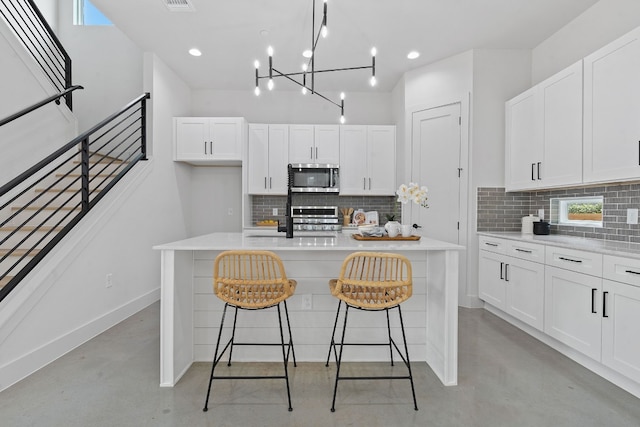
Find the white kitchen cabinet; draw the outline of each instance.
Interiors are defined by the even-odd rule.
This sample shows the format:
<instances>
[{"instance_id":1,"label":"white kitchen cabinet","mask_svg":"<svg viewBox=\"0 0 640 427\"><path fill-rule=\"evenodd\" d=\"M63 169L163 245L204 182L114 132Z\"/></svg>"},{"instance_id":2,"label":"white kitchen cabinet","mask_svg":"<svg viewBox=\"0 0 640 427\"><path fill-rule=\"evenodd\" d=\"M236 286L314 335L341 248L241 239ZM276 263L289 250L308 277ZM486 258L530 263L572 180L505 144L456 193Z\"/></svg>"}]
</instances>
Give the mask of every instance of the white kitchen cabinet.
<instances>
[{"instance_id":1,"label":"white kitchen cabinet","mask_svg":"<svg viewBox=\"0 0 640 427\"><path fill-rule=\"evenodd\" d=\"M287 195L287 171L289 138L288 125L249 124L249 131L247 157L247 189L249 194Z\"/></svg>"},{"instance_id":2,"label":"white kitchen cabinet","mask_svg":"<svg viewBox=\"0 0 640 427\"><path fill-rule=\"evenodd\" d=\"M602 306L601 302L602 294L602 278L559 268L547 265L545 276L545 326L544 330L546 334L600 362L601 356Z\"/></svg>"},{"instance_id":3,"label":"white kitchen cabinet","mask_svg":"<svg viewBox=\"0 0 640 427\"><path fill-rule=\"evenodd\" d=\"M289 125L289 163L305 163L340 164L340 138L338 125Z\"/></svg>"},{"instance_id":4,"label":"white kitchen cabinet","mask_svg":"<svg viewBox=\"0 0 640 427\"><path fill-rule=\"evenodd\" d=\"M174 121L174 160L200 165L231 164L242 164L242 147L245 141L246 125L244 118L232 117L213 118L207 117L176 117Z\"/></svg>"},{"instance_id":5,"label":"white kitchen cabinet","mask_svg":"<svg viewBox=\"0 0 640 427\"><path fill-rule=\"evenodd\" d=\"M544 314L544 264L540 262L545 258L539 254L544 252L544 247L536 244L523 245L516 242L506 242L486 240L481 239L479 255L479 297L487 303L507 313L525 323L539 330L543 330ZM502 251L509 253L516 253L518 257L503 255Z\"/></svg>"},{"instance_id":6,"label":"white kitchen cabinet","mask_svg":"<svg viewBox=\"0 0 640 427\"><path fill-rule=\"evenodd\" d=\"M590 183L631 180L640 179L640 102L640 27L588 56L584 60L584 183Z\"/></svg>"},{"instance_id":7,"label":"white kitchen cabinet","mask_svg":"<svg viewBox=\"0 0 640 427\"><path fill-rule=\"evenodd\" d=\"M344 125L340 128L340 195L394 195L396 190L395 181L395 126L374 126Z\"/></svg>"},{"instance_id":8,"label":"white kitchen cabinet","mask_svg":"<svg viewBox=\"0 0 640 427\"><path fill-rule=\"evenodd\" d=\"M640 383L640 319L640 260L604 255L603 304L602 335L602 363L633 380Z\"/></svg>"},{"instance_id":9,"label":"white kitchen cabinet","mask_svg":"<svg viewBox=\"0 0 640 427\"><path fill-rule=\"evenodd\" d=\"M542 82L506 103L506 163L505 174L507 191L550 188L582 183L582 60Z\"/></svg>"}]
</instances>

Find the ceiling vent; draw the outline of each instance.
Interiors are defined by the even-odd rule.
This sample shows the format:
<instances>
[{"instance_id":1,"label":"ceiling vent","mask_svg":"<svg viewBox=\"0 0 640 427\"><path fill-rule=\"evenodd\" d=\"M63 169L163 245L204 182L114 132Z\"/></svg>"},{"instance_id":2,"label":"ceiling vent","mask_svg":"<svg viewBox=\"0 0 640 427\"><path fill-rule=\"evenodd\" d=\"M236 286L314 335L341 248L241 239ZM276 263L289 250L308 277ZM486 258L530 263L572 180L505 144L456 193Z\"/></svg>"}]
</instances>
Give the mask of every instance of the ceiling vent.
<instances>
[{"instance_id":1,"label":"ceiling vent","mask_svg":"<svg viewBox=\"0 0 640 427\"><path fill-rule=\"evenodd\" d=\"M191 12L196 11L192 4L190 0L163 0L169 11L174 12Z\"/></svg>"}]
</instances>

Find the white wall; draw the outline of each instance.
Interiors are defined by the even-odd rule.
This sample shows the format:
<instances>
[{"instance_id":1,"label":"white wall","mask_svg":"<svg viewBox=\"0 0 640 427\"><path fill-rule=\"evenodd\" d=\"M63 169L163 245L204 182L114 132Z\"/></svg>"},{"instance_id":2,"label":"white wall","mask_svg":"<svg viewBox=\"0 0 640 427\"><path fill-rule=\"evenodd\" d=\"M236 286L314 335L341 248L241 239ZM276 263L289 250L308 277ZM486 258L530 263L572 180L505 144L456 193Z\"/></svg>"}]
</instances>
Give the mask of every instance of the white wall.
<instances>
[{"instance_id":1,"label":"white wall","mask_svg":"<svg viewBox=\"0 0 640 427\"><path fill-rule=\"evenodd\" d=\"M145 88L151 92L151 109L153 113L153 126L150 130L153 155L151 159L133 169L134 176L125 178L72 232L37 269L24 280L2 303L0 317L0 391L94 336L158 299L160 282L160 256L151 246L186 237L189 212L183 208L189 205L190 171L172 163L171 117L188 114L190 103L190 90L170 69L152 55L148 55ZM113 286L106 289L105 278L107 273L113 274Z\"/></svg>"},{"instance_id":2,"label":"white wall","mask_svg":"<svg viewBox=\"0 0 640 427\"><path fill-rule=\"evenodd\" d=\"M74 92L74 112L78 119L80 132L88 129L118 110L131 100L143 93L143 52L125 35L116 26L73 26L73 0L59 0L58 36L72 60L73 84L82 85L85 89Z\"/></svg>"},{"instance_id":3,"label":"white wall","mask_svg":"<svg viewBox=\"0 0 640 427\"><path fill-rule=\"evenodd\" d=\"M533 49L532 83L535 84L565 68L640 25L640 0L601 0L571 22Z\"/></svg>"},{"instance_id":4,"label":"white wall","mask_svg":"<svg viewBox=\"0 0 640 427\"><path fill-rule=\"evenodd\" d=\"M73 138L77 123L64 104L57 106L52 103L0 128L0 185L5 183ZM0 56L2 63L2 77L0 81L0 118L5 118L50 96L57 92L3 21L0 20Z\"/></svg>"}]
</instances>

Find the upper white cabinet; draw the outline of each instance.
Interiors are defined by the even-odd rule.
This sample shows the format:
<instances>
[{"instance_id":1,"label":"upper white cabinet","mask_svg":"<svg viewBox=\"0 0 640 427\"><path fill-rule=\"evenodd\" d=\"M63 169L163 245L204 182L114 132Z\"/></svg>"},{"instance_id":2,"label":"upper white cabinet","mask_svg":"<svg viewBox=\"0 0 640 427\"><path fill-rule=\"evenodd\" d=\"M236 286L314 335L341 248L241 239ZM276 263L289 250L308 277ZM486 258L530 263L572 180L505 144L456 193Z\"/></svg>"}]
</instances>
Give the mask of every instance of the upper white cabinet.
<instances>
[{"instance_id":1,"label":"upper white cabinet","mask_svg":"<svg viewBox=\"0 0 640 427\"><path fill-rule=\"evenodd\" d=\"M289 138L289 125L250 124L248 129L247 170L247 189L249 194L264 194L287 195L287 173Z\"/></svg>"},{"instance_id":2,"label":"upper white cabinet","mask_svg":"<svg viewBox=\"0 0 640 427\"><path fill-rule=\"evenodd\" d=\"M340 128L340 195L394 195L396 190L395 181L395 153L396 149L395 138L395 126L376 126L344 125Z\"/></svg>"},{"instance_id":3,"label":"upper white cabinet","mask_svg":"<svg viewBox=\"0 0 640 427\"><path fill-rule=\"evenodd\" d=\"M338 125L289 125L289 163L309 163L340 164L340 134Z\"/></svg>"},{"instance_id":4,"label":"upper white cabinet","mask_svg":"<svg viewBox=\"0 0 640 427\"><path fill-rule=\"evenodd\" d=\"M174 160L204 165L209 164L242 164L242 147L245 141L246 125L244 118L232 117L215 118L203 117L176 117L174 121L174 142L175 150Z\"/></svg>"},{"instance_id":5,"label":"upper white cabinet","mask_svg":"<svg viewBox=\"0 0 640 427\"><path fill-rule=\"evenodd\" d=\"M516 97L506 103L506 152L505 179L507 191L537 189L579 184L582 182L582 60Z\"/></svg>"},{"instance_id":6,"label":"upper white cabinet","mask_svg":"<svg viewBox=\"0 0 640 427\"><path fill-rule=\"evenodd\" d=\"M591 183L613 181L636 180L640 178L640 27L590 55L584 59L584 183Z\"/></svg>"}]
</instances>

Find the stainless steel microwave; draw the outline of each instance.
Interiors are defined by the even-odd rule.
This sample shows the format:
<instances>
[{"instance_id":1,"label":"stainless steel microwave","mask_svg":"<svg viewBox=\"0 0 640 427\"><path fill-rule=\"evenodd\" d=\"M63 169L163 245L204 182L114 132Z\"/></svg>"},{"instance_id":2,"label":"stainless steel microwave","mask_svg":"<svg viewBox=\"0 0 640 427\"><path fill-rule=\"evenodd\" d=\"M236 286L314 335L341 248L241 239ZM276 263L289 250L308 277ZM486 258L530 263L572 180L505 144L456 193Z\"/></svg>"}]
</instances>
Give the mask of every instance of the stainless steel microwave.
<instances>
[{"instance_id":1,"label":"stainless steel microwave","mask_svg":"<svg viewBox=\"0 0 640 427\"><path fill-rule=\"evenodd\" d=\"M290 170L289 183L292 192L316 192L339 193L339 166L334 164L291 164Z\"/></svg>"}]
</instances>

